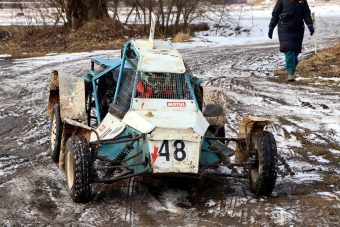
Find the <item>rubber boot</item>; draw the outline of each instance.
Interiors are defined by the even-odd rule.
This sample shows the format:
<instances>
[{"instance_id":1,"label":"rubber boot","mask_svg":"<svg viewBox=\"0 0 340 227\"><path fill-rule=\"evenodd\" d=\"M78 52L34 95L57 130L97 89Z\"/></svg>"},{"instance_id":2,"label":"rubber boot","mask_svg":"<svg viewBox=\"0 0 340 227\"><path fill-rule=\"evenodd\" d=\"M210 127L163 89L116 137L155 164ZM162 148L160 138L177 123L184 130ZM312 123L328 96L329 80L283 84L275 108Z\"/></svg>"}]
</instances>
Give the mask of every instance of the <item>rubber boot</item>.
<instances>
[{"instance_id":1,"label":"rubber boot","mask_svg":"<svg viewBox=\"0 0 340 227\"><path fill-rule=\"evenodd\" d=\"M295 73L290 71L287 71L287 80L290 82L294 82L295 80Z\"/></svg>"}]
</instances>

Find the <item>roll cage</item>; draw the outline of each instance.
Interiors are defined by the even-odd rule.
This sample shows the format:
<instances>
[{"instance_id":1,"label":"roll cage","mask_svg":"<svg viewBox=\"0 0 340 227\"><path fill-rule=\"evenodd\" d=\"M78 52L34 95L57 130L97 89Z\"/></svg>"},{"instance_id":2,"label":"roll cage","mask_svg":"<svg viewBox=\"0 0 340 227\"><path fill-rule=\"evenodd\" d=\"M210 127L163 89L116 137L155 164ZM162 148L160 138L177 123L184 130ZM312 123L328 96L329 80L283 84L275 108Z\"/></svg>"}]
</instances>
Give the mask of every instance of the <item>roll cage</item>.
<instances>
[{"instance_id":1,"label":"roll cage","mask_svg":"<svg viewBox=\"0 0 340 227\"><path fill-rule=\"evenodd\" d=\"M88 74L82 76L86 83L85 90L86 98L90 102L88 111L88 125L90 125L90 118L96 118L98 124L100 124L108 110L108 108L103 107L103 99L109 98L110 104L118 104L122 106L122 111L127 112L132 106L132 99L137 97L146 98L169 99L176 99L193 100L195 103L198 110L199 106L195 94L192 79L192 75L186 66L186 71L184 74L144 72L138 71L138 66L141 62L141 57L136 47L134 46L132 41L129 41L123 46L121 60L104 59L100 58L95 59L91 59L91 69ZM164 83L158 83L160 91L165 88L170 89L173 95L162 95L146 96L148 95L141 96L139 88L143 87L146 91L150 86L152 90L154 87L143 80L143 76L147 75L156 79L170 80L171 86L165 86ZM91 107L95 107L97 117L91 116ZM101 91L103 83L107 90ZM108 91L112 94L107 97L105 96ZM99 66L101 68L96 71L95 68ZM106 81L103 82L103 78L107 77ZM125 83L130 79L130 83ZM111 82L107 82L108 78Z\"/></svg>"}]
</instances>

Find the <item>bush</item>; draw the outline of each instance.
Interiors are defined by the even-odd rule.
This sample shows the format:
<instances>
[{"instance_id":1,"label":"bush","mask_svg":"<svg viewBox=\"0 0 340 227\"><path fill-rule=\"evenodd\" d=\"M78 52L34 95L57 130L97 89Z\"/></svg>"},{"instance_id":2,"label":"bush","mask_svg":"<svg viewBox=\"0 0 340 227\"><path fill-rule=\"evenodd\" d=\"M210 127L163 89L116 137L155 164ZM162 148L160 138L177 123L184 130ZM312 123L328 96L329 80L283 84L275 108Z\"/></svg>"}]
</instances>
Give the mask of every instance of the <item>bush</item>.
<instances>
[{"instance_id":1,"label":"bush","mask_svg":"<svg viewBox=\"0 0 340 227\"><path fill-rule=\"evenodd\" d=\"M182 32L178 32L173 38L172 41L175 42L181 42L188 41L191 37L190 35Z\"/></svg>"}]
</instances>

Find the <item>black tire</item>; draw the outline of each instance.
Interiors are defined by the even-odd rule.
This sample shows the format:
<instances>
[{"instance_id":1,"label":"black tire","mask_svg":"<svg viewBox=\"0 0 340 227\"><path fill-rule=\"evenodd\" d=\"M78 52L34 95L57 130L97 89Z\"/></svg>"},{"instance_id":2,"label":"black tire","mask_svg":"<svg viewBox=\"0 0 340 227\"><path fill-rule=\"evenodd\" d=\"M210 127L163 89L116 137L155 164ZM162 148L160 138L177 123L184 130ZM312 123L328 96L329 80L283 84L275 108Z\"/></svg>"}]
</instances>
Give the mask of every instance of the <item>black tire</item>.
<instances>
[{"instance_id":1,"label":"black tire","mask_svg":"<svg viewBox=\"0 0 340 227\"><path fill-rule=\"evenodd\" d=\"M258 196L269 196L272 192L275 186L277 176L278 160L276 142L273 135L269 132L265 131L256 131L252 136L252 143L255 153L255 157L258 161L251 168L249 172L250 189L252 193Z\"/></svg>"},{"instance_id":2,"label":"black tire","mask_svg":"<svg viewBox=\"0 0 340 227\"><path fill-rule=\"evenodd\" d=\"M77 135L69 138L66 144L65 163L65 168L67 187L68 192L74 202L86 202L90 200L91 196L91 182L93 165L88 144L85 138L81 136Z\"/></svg>"},{"instance_id":3,"label":"black tire","mask_svg":"<svg viewBox=\"0 0 340 227\"><path fill-rule=\"evenodd\" d=\"M59 161L60 150L62 133L62 124L60 112L60 108L59 104L55 104L53 107L51 120L50 131L50 155L52 160L56 163L60 162Z\"/></svg>"}]
</instances>

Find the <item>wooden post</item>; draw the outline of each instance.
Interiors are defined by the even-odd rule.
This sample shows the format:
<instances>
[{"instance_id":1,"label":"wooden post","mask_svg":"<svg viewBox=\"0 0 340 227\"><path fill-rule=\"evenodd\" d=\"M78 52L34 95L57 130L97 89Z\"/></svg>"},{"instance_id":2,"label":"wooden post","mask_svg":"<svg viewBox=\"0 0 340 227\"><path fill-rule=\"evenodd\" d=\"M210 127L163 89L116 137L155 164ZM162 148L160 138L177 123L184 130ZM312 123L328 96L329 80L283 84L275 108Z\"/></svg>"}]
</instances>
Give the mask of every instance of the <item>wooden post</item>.
<instances>
[{"instance_id":1,"label":"wooden post","mask_svg":"<svg viewBox=\"0 0 340 227\"><path fill-rule=\"evenodd\" d=\"M151 11L150 25L150 29L149 42L152 49L154 48L154 39L155 31L156 21L156 17L154 13L152 12Z\"/></svg>"},{"instance_id":2,"label":"wooden post","mask_svg":"<svg viewBox=\"0 0 340 227\"><path fill-rule=\"evenodd\" d=\"M316 33L314 33L314 42L315 54L317 54L317 44ZM315 14L313 11L312 16L314 30L315 32L316 30L315 15Z\"/></svg>"}]
</instances>

